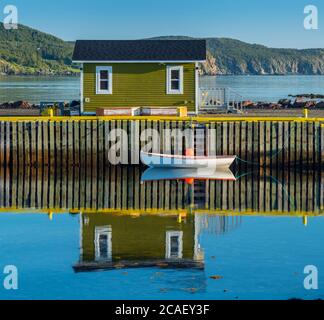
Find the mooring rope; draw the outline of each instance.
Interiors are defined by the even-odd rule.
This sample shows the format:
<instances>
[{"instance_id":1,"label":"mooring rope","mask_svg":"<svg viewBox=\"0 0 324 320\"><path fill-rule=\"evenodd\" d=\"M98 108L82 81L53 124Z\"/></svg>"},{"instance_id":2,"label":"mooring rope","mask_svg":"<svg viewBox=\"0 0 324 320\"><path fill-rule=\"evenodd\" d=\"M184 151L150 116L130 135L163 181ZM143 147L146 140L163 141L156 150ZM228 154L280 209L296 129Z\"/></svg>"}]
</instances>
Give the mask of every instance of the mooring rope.
<instances>
[{"instance_id":1,"label":"mooring rope","mask_svg":"<svg viewBox=\"0 0 324 320\"><path fill-rule=\"evenodd\" d=\"M283 182L280 181L276 178L271 175L269 175L265 177L268 177L273 180L279 185L281 185L282 190L285 192L288 198L288 200L290 204L293 209L294 211L296 207L295 208L295 203L292 201L294 201L291 196L290 196L288 191L286 187L285 187Z\"/></svg>"},{"instance_id":2,"label":"mooring rope","mask_svg":"<svg viewBox=\"0 0 324 320\"><path fill-rule=\"evenodd\" d=\"M285 142L284 143L282 148L272 155L272 149L271 152L271 157L269 158L267 159L271 161L271 160L276 157L285 150L287 149L289 142L290 138L292 134L291 129L290 131ZM266 166L265 162L262 166L260 163L251 161L245 160L239 157L237 157L237 160L239 160L244 163L252 165L256 165L264 168ZM283 132L281 135L277 136L277 140L285 136L284 135Z\"/></svg>"},{"instance_id":3,"label":"mooring rope","mask_svg":"<svg viewBox=\"0 0 324 320\"><path fill-rule=\"evenodd\" d=\"M288 191L286 187L285 188L284 183L271 175L267 175L265 174L262 176L259 177L266 178L273 180L278 185L280 185L283 191L286 195L291 208L294 210L295 210L296 206L295 207L294 199L290 196ZM235 177L238 180L242 178L254 174L252 173L257 173L260 171L254 170Z\"/></svg>"},{"instance_id":4,"label":"mooring rope","mask_svg":"<svg viewBox=\"0 0 324 320\"><path fill-rule=\"evenodd\" d=\"M262 165L258 162L248 161L243 159L239 157L236 157L236 161L237 165L239 160L240 161L247 164L260 166L261 167L266 166L264 165L266 164Z\"/></svg>"},{"instance_id":5,"label":"mooring rope","mask_svg":"<svg viewBox=\"0 0 324 320\"><path fill-rule=\"evenodd\" d=\"M260 172L256 170L252 171L251 171L238 176L236 176L234 177L238 180L244 177L251 175L256 172Z\"/></svg>"},{"instance_id":6,"label":"mooring rope","mask_svg":"<svg viewBox=\"0 0 324 320\"><path fill-rule=\"evenodd\" d=\"M276 183L281 186L282 190L283 190L287 197L291 207L294 209L296 208L294 201L290 195L289 196L289 192L282 181L279 180L271 175L269 175L265 174L261 176L264 178L268 178L272 180ZM254 173L258 173L260 172L256 170L252 170L254 171L247 172L235 177L238 180L242 178L253 174Z\"/></svg>"}]
</instances>

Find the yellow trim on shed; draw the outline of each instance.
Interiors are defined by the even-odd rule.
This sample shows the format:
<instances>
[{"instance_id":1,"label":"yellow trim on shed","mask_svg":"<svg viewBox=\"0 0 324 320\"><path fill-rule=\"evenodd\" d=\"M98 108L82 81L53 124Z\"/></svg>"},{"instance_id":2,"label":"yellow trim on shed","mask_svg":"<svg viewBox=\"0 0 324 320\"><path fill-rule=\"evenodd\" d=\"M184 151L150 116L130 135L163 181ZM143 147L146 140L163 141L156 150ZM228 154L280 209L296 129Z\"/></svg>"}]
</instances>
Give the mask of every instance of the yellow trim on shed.
<instances>
[{"instance_id":1,"label":"yellow trim on shed","mask_svg":"<svg viewBox=\"0 0 324 320\"><path fill-rule=\"evenodd\" d=\"M49 121L54 122L61 121L65 122L82 121L90 121L88 120L97 121L115 121L119 120L136 121L178 121L197 122L201 123L216 122L280 122L324 122L324 118L307 118L285 117L185 117L163 116L69 116L62 116L46 117L42 116L36 117L19 116L17 117L0 117L0 121L7 122L20 122L24 121L37 122L47 122ZM320 125L323 127L324 123Z\"/></svg>"}]
</instances>

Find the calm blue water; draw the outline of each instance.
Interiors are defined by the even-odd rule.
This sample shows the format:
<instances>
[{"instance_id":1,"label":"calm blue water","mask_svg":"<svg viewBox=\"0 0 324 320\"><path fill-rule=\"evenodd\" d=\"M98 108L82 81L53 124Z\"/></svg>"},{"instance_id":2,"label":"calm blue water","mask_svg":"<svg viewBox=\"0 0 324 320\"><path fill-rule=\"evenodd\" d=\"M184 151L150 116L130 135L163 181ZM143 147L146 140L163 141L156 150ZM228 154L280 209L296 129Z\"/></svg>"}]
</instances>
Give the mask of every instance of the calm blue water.
<instances>
[{"instance_id":1,"label":"calm blue water","mask_svg":"<svg viewBox=\"0 0 324 320\"><path fill-rule=\"evenodd\" d=\"M304 226L300 217L243 217L238 225L232 227L227 221L225 229L223 222L229 219L224 216L220 222L216 216L208 216L205 224L210 227L200 228L198 239L204 253L204 266L203 270L182 269L141 268L79 273L73 272L73 266L78 263L85 248L79 243L84 236L91 248L95 240L94 234L83 234L78 215L74 216L68 214L56 215L51 222L46 215L30 214L0 214L0 299L175 299L285 299L296 298L313 299L324 298L324 258L322 244L324 240L324 217L309 218L308 227ZM324 93L324 76L273 76L225 76L202 78L202 85L208 86L231 87L248 99L274 101L285 97L290 93ZM19 100L27 100L37 103L43 100L70 100L79 98L79 79L66 77L57 78L31 77L1 77L0 82L0 102ZM7 265L16 265L19 272L19 289L15 291L6 291L2 285L4 277L2 270ZM304 275L303 270L306 265L316 265L319 271L319 291L306 291L303 286ZM120 216L112 230L112 241L119 251L122 243L116 241L115 236L127 229L128 222ZM153 219L159 219L156 224L164 233L170 231L170 220L164 220L161 216ZM142 250L132 250L131 246L120 253L126 258L135 254L140 262ZM92 231L103 226L110 225L111 221L101 221L99 226L93 221ZM154 221L138 226L144 235ZM165 236L163 236L157 247L164 246ZM135 219L134 231L137 225L144 222L139 219ZM222 276L221 280L212 280L210 276ZM177 228L186 230L186 222ZM172 226L177 225L175 216ZM89 252L94 255L94 248ZM185 236L184 242L189 241Z\"/></svg>"},{"instance_id":2,"label":"calm blue water","mask_svg":"<svg viewBox=\"0 0 324 320\"><path fill-rule=\"evenodd\" d=\"M286 97L290 94L302 94L307 93L324 94L324 76L219 76L215 77L203 77L201 80L201 86L206 87L231 87L239 93L243 95L244 99L258 101L272 101L274 102ZM35 103L42 101L67 101L75 99L79 99L79 89L80 87L79 78L75 77L0 77L0 103L9 101L26 100Z\"/></svg>"},{"instance_id":3,"label":"calm blue water","mask_svg":"<svg viewBox=\"0 0 324 320\"><path fill-rule=\"evenodd\" d=\"M9 264L17 265L19 272L19 291L6 291L0 285L0 299L7 299L129 299L277 299L302 298L307 299L324 298L324 261L322 244L324 239L324 218L310 218L308 227L303 226L301 218L273 217L244 217L238 227L220 235L204 229L198 238L205 253L205 270L192 270L188 269L170 270L151 268L145 268L76 274L71 267L79 260L80 238L79 221L78 216L58 215L51 221L44 215L25 214L21 215L0 214L0 240L1 244L0 269ZM303 269L308 264L316 265L319 270L319 291L306 291L303 287ZM224 277L219 280L209 279L215 274ZM210 216L208 221L212 224L214 217Z\"/></svg>"},{"instance_id":4,"label":"calm blue water","mask_svg":"<svg viewBox=\"0 0 324 320\"><path fill-rule=\"evenodd\" d=\"M233 89L243 96L245 100L277 102L280 99L288 97L289 94L306 94L310 93L319 94L324 94L324 76L219 76L215 77L203 77L201 80L201 87L229 87Z\"/></svg>"},{"instance_id":5,"label":"calm blue water","mask_svg":"<svg viewBox=\"0 0 324 320\"><path fill-rule=\"evenodd\" d=\"M41 101L67 101L79 99L80 81L78 77L47 77L43 76L39 77L27 76L14 76L6 77L0 76L0 103L11 101L17 101L21 100L28 101L32 103L38 103Z\"/></svg>"}]
</instances>

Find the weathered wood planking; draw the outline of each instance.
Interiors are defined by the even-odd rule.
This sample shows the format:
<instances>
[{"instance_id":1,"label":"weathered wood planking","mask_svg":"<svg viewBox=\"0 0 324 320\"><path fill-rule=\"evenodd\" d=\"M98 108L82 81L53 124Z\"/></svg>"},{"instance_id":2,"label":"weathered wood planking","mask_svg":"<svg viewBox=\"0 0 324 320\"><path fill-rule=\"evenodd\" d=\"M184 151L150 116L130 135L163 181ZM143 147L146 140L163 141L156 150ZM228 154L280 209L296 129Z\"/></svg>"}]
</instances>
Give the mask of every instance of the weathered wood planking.
<instances>
[{"instance_id":1,"label":"weathered wood planking","mask_svg":"<svg viewBox=\"0 0 324 320\"><path fill-rule=\"evenodd\" d=\"M317 121L298 122L290 121L262 121L258 122L246 121L216 121L197 124L185 121L117 120L106 121L102 120L73 120L69 121L26 121L18 122L0 121L0 164L5 165L23 165L27 166L50 165L55 164L55 169L59 175L64 173L66 163L91 167L96 164L104 166L108 164L110 148L120 141L127 147L128 157L121 156L122 164L139 164L139 150L149 143L153 151L169 153L182 154L186 148L196 145L196 154L237 155L245 166L249 164L265 166L299 165L314 166L324 165L324 129L323 124ZM158 139L152 143L154 132L158 132ZM119 137L120 130L128 133ZM90 195L89 202L94 197Z\"/></svg>"}]
</instances>

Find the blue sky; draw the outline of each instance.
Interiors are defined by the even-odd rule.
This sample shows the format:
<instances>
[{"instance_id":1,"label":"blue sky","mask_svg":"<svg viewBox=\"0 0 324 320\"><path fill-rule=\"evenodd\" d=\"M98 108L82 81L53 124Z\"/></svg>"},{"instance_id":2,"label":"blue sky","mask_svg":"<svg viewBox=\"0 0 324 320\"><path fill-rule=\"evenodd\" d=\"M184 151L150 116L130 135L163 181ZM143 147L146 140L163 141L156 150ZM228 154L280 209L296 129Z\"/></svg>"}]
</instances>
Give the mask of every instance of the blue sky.
<instances>
[{"instance_id":1,"label":"blue sky","mask_svg":"<svg viewBox=\"0 0 324 320\"><path fill-rule=\"evenodd\" d=\"M275 47L288 47L299 48L324 47L324 0L273 0L269 1L253 0L57 0L53 1L37 0L0 0L0 5L13 4L17 6L19 14L19 23L24 24L55 35L66 40L87 39L136 39L164 35L186 35L198 37L229 37L252 43L257 43ZM310 4L317 5L319 12L319 30L306 31L303 26L304 14L304 7Z\"/></svg>"}]
</instances>

